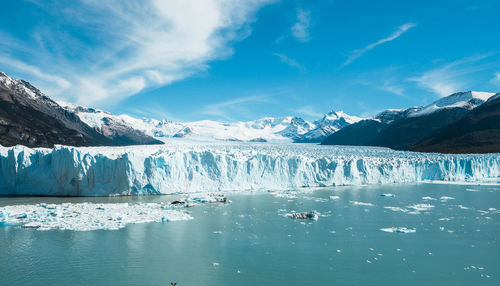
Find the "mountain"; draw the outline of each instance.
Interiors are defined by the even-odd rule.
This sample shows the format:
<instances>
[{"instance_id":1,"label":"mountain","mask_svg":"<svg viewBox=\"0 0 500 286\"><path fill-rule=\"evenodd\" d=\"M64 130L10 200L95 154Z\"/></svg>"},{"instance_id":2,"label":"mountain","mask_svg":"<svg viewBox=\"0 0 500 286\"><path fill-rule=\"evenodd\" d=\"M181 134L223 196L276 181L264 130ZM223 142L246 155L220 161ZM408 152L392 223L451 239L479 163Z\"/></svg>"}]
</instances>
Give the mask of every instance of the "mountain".
<instances>
[{"instance_id":1,"label":"mountain","mask_svg":"<svg viewBox=\"0 0 500 286\"><path fill-rule=\"evenodd\" d=\"M117 122L144 133L159 140L166 141L173 138L184 138L197 141L236 141L259 142L291 142L316 127L313 124L298 117L291 117L275 118L269 117L247 122L231 122L231 123L206 120L182 123L148 118L137 118L127 115L114 115L104 111L82 107L68 107L76 112L81 119L89 125L98 128L104 127L106 125L105 121Z\"/></svg>"},{"instance_id":2,"label":"mountain","mask_svg":"<svg viewBox=\"0 0 500 286\"><path fill-rule=\"evenodd\" d=\"M500 93L498 93L486 102L471 111L460 119L442 128L436 132L412 146L411 150L415 151L428 152L453 153L487 153L500 152Z\"/></svg>"},{"instance_id":3,"label":"mountain","mask_svg":"<svg viewBox=\"0 0 500 286\"><path fill-rule=\"evenodd\" d=\"M15 80L1 72L0 79L2 98L0 116L0 144L7 146L21 144L31 147L50 147L56 144L79 146L124 145L147 144L160 144L172 138L186 138L190 140L207 141L219 140L224 141L271 142L320 142L329 135L351 124L358 122L361 118L350 116L341 111L336 112L332 111L313 123L298 117L291 116L278 118L268 117L246 122L222 122L207 120L183 123L147 118L136 118L126 115L117 115L98 109L53 101L27 82L22 80Z\"/></svg>"},{"instance_id":4,"label":"mountain","mask_svg":"<svg viewBox=\"0 0 500 286\"><path fill-rule=\"evenodd\" d=\"M30 147L51 147L56 144L76 146L110 146L134 144L142 144L146 143L132 140L124 140L119 136L102 133L86 124L81 120L77 114L60 106L29 83L23 80L14 80L6 74L0 72L0 145L9 146L21 144ZM151 137L149 143L158 142Z\"/></svg>"},{"instance_id":5,"label":"mountain","mask_svg":"<svg viewBox=\"0 0 500 286\"><path fill-rule=\"evenodd\" d=\"M409 150L413 145L447 125L459 119L494 95L493 93L489 93L468 91L456 93L438 100L424 107L414 107L403 110L387 110L370 119L363 120L344 128L326 138L322 143L326 145L351 145L376 146L387 147L400 150Z\"/></svg>"},{"instance_id":6,"label":"mountain","mask_svg":"<svg viewBox=\"0 0 500 286\"><path fill-rule=\"evenodd\" d=\"M278 118L268 117L251 121L243 122L221 122L208 120L178 123L169 121L161 121L147 118L139 119L124 115L118 116L135 128L160 140L166 140L169 138L188 138L192 140L210 141L214 140L229 141L266 142L319 142L328 135L360 119L356 117L348 115L342 112L326 114L322 119L312 123L299 117L290 117L292 116Z\"/></svg>"},{"instance_id":7,"label":"mountain","mask_svg":"<svg viewBox=\"0 0 500 286\"><path fill-rule=\"evenodd\" d=\"M107 112L97 109L71 105L69 104L62 104L66 110L74 113L85 123L104 136L112 140L115 145L132 145L163 144L163 142L154 138L135 128L119 117Z\"/></svg>"},{"instance_id":8,"label":"mountain","mask_svg":"<svg viewBox=\"0 0 500 286\"><path fill-rule=\"evenodd\" d=\"M295 142L314 143L318 143L322 141L327 137L332 134L349 125L353 124L362 120L363 119L355 116L351 116L347 114L342 111L332 111L320 119L314 122L314 124L316 127L299 137L295 139Z\"/></svg>"},{"instance_id":9,"label":"mountain","mask_svg":"<svg viewBox=\"0 0 500 286\"><path fill-rule=\"evenodd\" d=\"M172 138L183 138L200 141L235 141L258 142L319 142L330 134L361 119L357 117L348 115L341 111L331 112L313 123L298 117L284 117L278 118L268 117L246 122L222 122L207 120L182 123L148 118L137 118L127 115L116 115L100 110L78 106L67 105L68 109L75 112L87 124L98 129L113 129L105 122L113 122L114 126L120 123L159 140L166 141Z\"/></svg>"}]
</instances>

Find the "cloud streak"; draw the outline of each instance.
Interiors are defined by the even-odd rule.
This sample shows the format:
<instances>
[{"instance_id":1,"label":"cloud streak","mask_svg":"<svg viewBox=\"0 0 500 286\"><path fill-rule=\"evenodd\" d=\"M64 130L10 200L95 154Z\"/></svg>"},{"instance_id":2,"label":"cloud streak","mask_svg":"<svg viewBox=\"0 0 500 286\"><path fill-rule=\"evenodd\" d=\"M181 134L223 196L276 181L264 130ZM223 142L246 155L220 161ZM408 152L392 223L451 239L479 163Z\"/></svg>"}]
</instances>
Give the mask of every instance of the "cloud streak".
<instances>
[{"instance_id":1,"label":"cloud streak","mask_svg":"<svg viewBox=\"0 0 500 286\"><path fill-rule=\"evenodd\" d=\"M351 54L346 61L342 64L341 68L346 66L350 64L362 56L367 52L377 47L378 46L383 44L394 40L398 38L406 32L411 29L417 25L416 23L407 23L398 27L395 32L393 32L390 36L386 37L366 46L366 47L352 51Z\"/></svg>"},{"instance_id":2,"label":"cloud streak","mask_svg":"<svg viewBox=\"0 0 500 286\"><path fill-rule=\"evenodd\" d=\"M466 76L485 69L491 65L489 64L478 64L477 62L482 60L492 55L493 54L483 54L455 61L433 69L429 70L418 76L409 78L408 80L415 82L420 86L433 92L442 97L447 96L453 93L463 90L467 83Z\"/></svg>"},{"instance_id":3,"label":"cloud streak","mask_svg":"<svg viewBox=\"0 0 500 286\"><path fill-rule=\"evenodd\" d=\"M233 118L229 114L237 112L241 113L245 113L248 106L251 105L266 103L272 103L270 97L272 96L265 94L261 95L254 95L236 98L231 100L223 101L218 103L206 105L206 106L202 108L201 113L205 115L221 118L228 121L233 121Z\"/></svg>"},{"instance_id":4,"label":"cloud streak","mask_svg":"<svg viewBox=\"0 0 500 286\"><path fill-rule=\"evenodd\" d=\"M297 9L297 21L291 28L291 33L294 38L298 41L302 42L306 42L310 40L310 33L311 15L310 11L301 9Z\"/></svg>"},{"instance_id":5,"label":"cloud streak","mask_svg":"<svg viewBox=\"0 0 500 286\"><path fill-rule=\"evenodd\" d=\"M166 85L207 69L210 61L229 57L232 53L231 42L247 37L250 32L249 25L258 9L273 0L232 1L228 0L195 0L191 1L177 0L164 1L158 0L105 1L91 0L48 3L37 8L45 9L48 15L53 18L43 22L52 24L32 27L32 38L23 40L6 37L10 43L3 43L0 56L0 63L9 66L11 71L26 76L41 86L54 93L49 95L74 103L88 104L116 102L148 88ZM21 53L15 46L27 47Z\"/></svg>"},{"instance_id":6,"label":"cloud streak","mask_svg":"<svg viewBox=\"0 0 500 286\"><path fill-rule=\"evenodd\" d=\"M314 107L311 105L305 105L307 106L303 106L297 109L292 109L293 112L297 112L298 114L303 115L309 116L315 118L319 118L325 115L321 113L316 111Z\"/></svg>"},{"instance_id":7,"label":"cloud streak","mask_svg":"<svg viewBox=\"0 0 500 286\"><path fill-rule=\"evenodd\" d=\"M280 53L274 53L274 55L278 57L282 63L286 64L287 65L301 70L305 70L305 67L299 64L295 59L291 58L284 54Z\"/></svg>"},{"instance_id":8,"label":"cloud streak","mask_svg":"<svg viewBox=\"0 0 500 286\"><path fill-rule=\"evenodd\" d=\"M500 85L500 72L496 72L493 79L490 81L495 84Z\"/></svg>"}]
</instances>

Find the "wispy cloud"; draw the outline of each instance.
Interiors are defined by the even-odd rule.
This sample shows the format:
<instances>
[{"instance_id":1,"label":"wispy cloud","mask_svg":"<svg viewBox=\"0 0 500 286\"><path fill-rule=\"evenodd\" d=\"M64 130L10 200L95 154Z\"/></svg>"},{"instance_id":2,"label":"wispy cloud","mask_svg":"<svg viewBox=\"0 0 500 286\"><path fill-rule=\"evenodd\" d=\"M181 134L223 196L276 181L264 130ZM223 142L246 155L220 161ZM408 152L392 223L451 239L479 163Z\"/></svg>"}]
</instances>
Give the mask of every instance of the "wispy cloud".
<instances>
[{"instance_id":1,"label":"wispy cloud","mask_svg":"<svg viewBox=\"0 0 500 286\"><path fill-rule=\"evenodd\" d=\"M350 64L362 56L367 52L384 43L392 41L398 38L403 34L409 30L417 25L416 23L407 23L398 27L395 32L393 32L390 36L386 37L366 46L366 47L352 51L350 56L348 58L342 65L341 67L344 67Z\"/></svg>"},{"instance_id":2,"label":"wispy cloud","mask_svg":"<svg viewBox=\"0 0 500 286\"><path fill-rule=\"evenodd\" d=\"M383 82L383 83L379 88L382 90L392 93L397 95L402 96L404 95L404 88L401 86L397 84L396 84L391 80L387 80Z\"/></svg>"},{"instance_id":3,"label":"wispy cloud","mask_svg":"<svg viewBox=\"0 0 500 286\"><path fill-rule=\"evenodd\" d=\"M291 32L293 37L298 41L302 42L306 42L310 40L310 32L311 16L311 12L308 10L298 9L297 12L297 21L291 28Z\"/></svg>"},{"instance_id":4,"label":"wispy cloud","mask_svg":"<svg viewBox=\"0 0 500 286\"><path fill-rule=\"evenodd\" d=\"M165 85L187 77L197 72L207 69L210 61L230 56L232 52L231 43L249 35L249 25L258 9L273 0L226 1L222 0L195 0L191 1L177 0L166 1L156 0L107 1L91 0L51 2L37 8L47 10L47 14L54 18L45 20L46 26L32 27L32 38L24 39L9 37L1 38L10 42L1 44L0 64L8 65L12 72L28 76L32 80L45 83L50 91L58 91L53 96L75 103L88 104L98 102L116 102L147 88ZM71 29L78 29L78 37L73 36ZM20 51L16 46L23 46L24 50Z\"/></svg>"},{"instance_id":5,"label":"wispy cloud","mask_svg":"<svg viewBox=\"0 0 500 286\"><path fill-rule=\"evenodd\" d=\"M212 104L207 105L201 109L201 113L205 115L212 116L217 118L221 118L228 121L233 121L231 114L238 113L246 113L249 106L257 104L268 103L272 103L271 96L267 94L262 94L260 95L256 95L241 97L235 99L224 101L218 103Z\"/></svg>"},{"instance_id":6,"label":"wispy cloud","mask_svg":"<svg viewBox=\"0 0 500 286\"><path fill-rule=\"evenodd\" d=\"M316 111L314 107L311 105L307 105L297 109L292 109L291 111L295 112L301 115L304 115L316 118L319 118L323 116L324 114L321 113Z\"/></svg>"},{"instance_id":7,"label":"wispy cloud","mask_svg":"<svg viewBox=\"0 0 500 286\"><path fill-rule=\"evenodd\" d=\"M495 84L500 85L500 72L496 72L494 78L490 81Z\"/></svg>"},{"instance_id":8,"label":"wispy cloud","mask_svg":"<svg viewBox=\"0 0 500 286\"><path fill-rule=\"evenodd\" d=\"M463 90L468 81L465 77L466 76L476 72L481 71L489 67L491 64L478 64L477 62L490 56L492 54L483 54L455 61L425 72L419 76L409 78L408 80L415 82L422 87L432 91L442 97L447 96L455 92Z\"/></svg>"},{"instance_id":9,"label":"wispy cloud","mask_svg":"<svg viewBox=\"0 0 500 286\"><path fill-rule=\"evenodd\" d=\"M278 57L282 63L283 63L289 66L300 69L301 70L305 70L305 67L299 64L295 59L291 58L284 54L280 53L274 53L274 55Z\"/></svg>"}]
</instances>

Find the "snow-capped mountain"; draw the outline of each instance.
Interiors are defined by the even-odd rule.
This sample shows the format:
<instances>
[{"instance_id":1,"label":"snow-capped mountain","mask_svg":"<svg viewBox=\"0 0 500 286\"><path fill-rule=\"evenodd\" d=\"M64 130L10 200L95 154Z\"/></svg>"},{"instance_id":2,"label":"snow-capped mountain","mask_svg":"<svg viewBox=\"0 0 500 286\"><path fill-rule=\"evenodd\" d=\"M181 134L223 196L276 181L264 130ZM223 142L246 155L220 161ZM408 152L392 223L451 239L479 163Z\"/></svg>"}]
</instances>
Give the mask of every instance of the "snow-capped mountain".
<instances>
[{"instance_id":1,"label":"snow-capped mountain","mask_svg":"<svg viewBox=\"0 0 500 286\"><path fill-rule=\"evenodd\" d=\"M65 109L78 115L79 118L88 125L107 137L117 141L123 142L124 145L145 144L160 144L163 142L153 138L153 136L146 134L142 131L135 128L121 118L108 112L97 109L77 106L62 102L60 103Z\"/></svg>"},{"instance_id":2,"label":"snow-capped mountain","mask_svg":"<svg viewBox=\"0 0 500 286\"><path fill-rule=\"evenodd\" d=\"M80 146L109 145L158 144L171 138L187 138L191 140L206 141L220 140L225 141L272 142L319 142L327 136L346 126L361 120L357 117L348 115L341 111L329 113L319 120L312 123L299 117L292 116L276 118L270 117L244 122L232 122L228 123L208 120L181 123L147 118L137 118L127 115L117 115L98 109L74 105L63 102L56 103L26 81L13 79L1 72L0 77L0 83L2 87L3 111L0 133L5 139L0 144L9 145L22 144L34 147L47 147L57 144ZM61 126L65 131L50 130ZM30 110L19 108L19 106L28 106ZM31 117L31 124L27 121Z\"/></svg>"},{"instance_id":3,"label":"snow-capped mountain","mask_svg":"<svg viewBox=\"0 0 500 286\"><path fill-rule=\"evenodd\" d=\"M76 112L81 119L90 126L101 129L110 127L108 123L112 122L115 124L125 125L135 129L155 138L165 141L174 138L187 138L191 140L204 141L210 141L214 140L227 141L270 142L288 142L294 140L302 135L315 128L315 125L307 121L297 117L292 117L274 118L270 117L246 122L233 122L229 123L207 120L180 123L164 120L159 120L148 118L137 118L127 115L116 115L100 110L89 108L68 105L67 108Z\"/></svg>"},{"instance_id":4,"label":"snow-capped mountain","mask_svg":"<svg viewBox=\"0 0 500 286\"><path fill-rule=\"evenodd\" d=\"M408 113L408 116L413 117L424 116L429 114L435 112L445 109L456 108L463 108L469 110L471 110L485 102L491 97L495 95L495 93L484 92L470 91L464 92L458 92L446 97L444 97L424 107L414 111Z\"/></svg>"},{"instance_id":5,"label":"snow-capped mountain","mask_svg":"<svg viewBox=\"0 0 500 286\"><path fill-rule=\"evenodd\" d=\"M494 153L500 151L500 92L494 96L492 96L483 104L474 109L458 120L440 129L416 144L411 149L415 151L449 153Z\"/></svg>"},{"instance_id":6,"label":"snow-capped mountain","mask_svg":"<svg viewBox=\"0 0 500 286\"><path fill-rule=\"evenodd\" d=\"M341 111L337 112L331 112L313 123L298 117L284 117L278 118L268 117L246 122L222 122L206 120L182 123L148 118L137 118L127 115L116 115L100 110L89 108L68 105L67 108L77 113L81 120L89 125L99 129L108 129L110 123L128 126L142 132L159 140L166 141L172 138L185 138L198 141L235 141L258 142L319 142L327 136L350 124L357 122L362 118L350 116Z\"/></svg>"},{"instance_id":7,"label":"snow-capped mountain","mask_svg":"<svg viewBox=\"0 0 500 286\"><path fill-rule=\"evenodd\" d=\"M76 146L97 145L105 145L109 140L85 124L74 114L64 109L26 81L13 79L4 73L0 73L0 144L4 146L10 146L20 144L31 147L51 147L55 144L63 144Z\"/></svg>"},{"instance_id":8,"label":"snow-capped mountain","mask_svg":"<svg viewBox=\"0 0 500 286\"><path fill-rule=\"evenodd\" d=\"M470 111L484 103L490 98L494 96L494 93L468 91L456 93L438 100L426 106L420 107L414 107L401 110L389 109L378 114L373 118L367 119L351 125L330 136L322 143L336 145L354 145L377 146L388 147L396 149L407 150L414 144L445 126L461 118Z\"/></svg>"},{"instance_id":9,"label":"snow-capped mountain","mask_svg":"<svg viewBox=\"0 0 500 286\"><path fill-rule=\"evenodd\" d=\"M378 114L372 119L388 124L403 118L412 117L418 117L428 115L432 113L447 109L459 108L469 110L471 110L485 102L496 93L469 91L465 92L460 92L441 98L426 106L417 106L406 109L388 109Z\"/></svg>"},{"instance_id":10,"label":"snow-capped mountain","mask_svg":"<svg viewBox=\"0 0 500 286\"><path fill-rule=\"evenodd\" d=\"M315 128L314 128L303 135L296 139L296 142L320 142L330 135L345 127L354 123L358 122L363 119L355 116L351 116L347 114L342 111L331 111L320 119L314 122Z\"/></svg>"},{"instance_id":11,"label":"snow-capped mountain","mask_svg":"<svg viewBox=\"0 0 500 286\"><path fill-rule=\"evenodd\" d=\"M136 131L129 127L125 128L114 126L106 130L93 128L87 124L73 111L62 107L29 83L23 80L15 80L4 73L0 73L0 144L6 146L19 144L31 147L51 147L56 144L60 144L76 146L108 146L140 144L163 143ZM128 136L127 132L132 132L133 136Z\"/></svg>"}]
</instances>

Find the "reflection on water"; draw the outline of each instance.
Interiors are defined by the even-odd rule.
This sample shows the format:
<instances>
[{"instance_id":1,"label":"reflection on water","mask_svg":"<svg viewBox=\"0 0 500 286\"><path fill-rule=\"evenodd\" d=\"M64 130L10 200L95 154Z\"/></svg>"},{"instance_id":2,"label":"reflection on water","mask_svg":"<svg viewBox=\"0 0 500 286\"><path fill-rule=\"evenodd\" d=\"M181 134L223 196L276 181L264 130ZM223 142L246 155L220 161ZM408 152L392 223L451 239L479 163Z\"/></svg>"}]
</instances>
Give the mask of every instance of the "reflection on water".
<instances>
[{"instance_id":1,"label":"reflection on water","mask_svg":"<svg viewBox=\"0 0 500 286\"><path fill-rule=\"evenodd\" d=\"M419 184L380 186L323 188L312 192L308 191L255 194L230 194L231 204L207 204L188 209L195 220L164 223L150 223L130 225L123 229L112 231L101 230L81 232L56 230L44 231L6 226L0 228L0 284L5 285L103 285L122 284L149 285L169 285L172 280L180 285L325 285L336 283L343 285L386 285L391 284L414 285L432 284L447 285L500 285L500 261L497 257L500 252L500 187ZM0 198L0 205L75 202L117 203L122 202L162 202L177 199L171 196L148 197L76 198ZM319 214L317 221L291 218L287 214L314 211ZM406 233L402 229L416 230Z\"/></svg>"}]
</instances>

